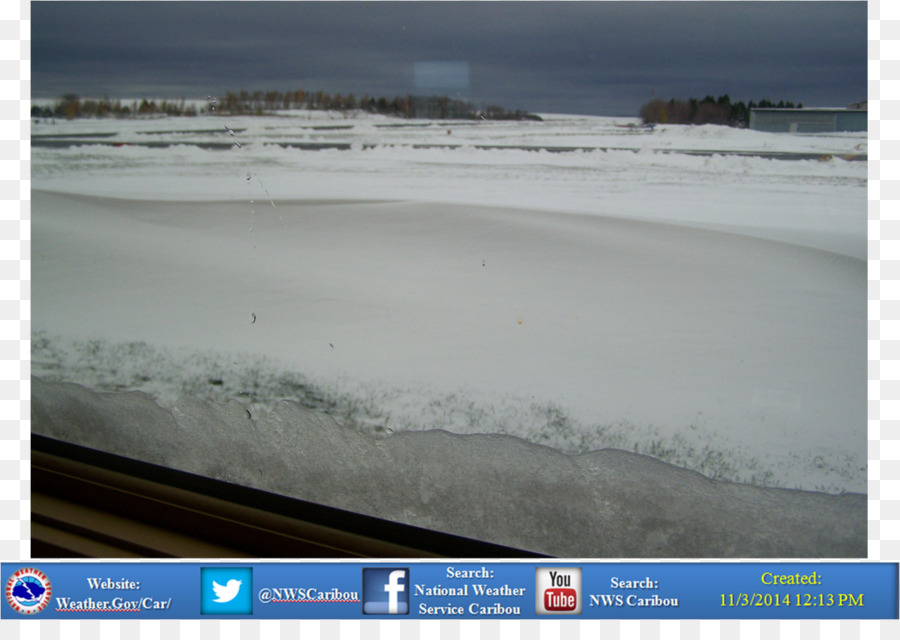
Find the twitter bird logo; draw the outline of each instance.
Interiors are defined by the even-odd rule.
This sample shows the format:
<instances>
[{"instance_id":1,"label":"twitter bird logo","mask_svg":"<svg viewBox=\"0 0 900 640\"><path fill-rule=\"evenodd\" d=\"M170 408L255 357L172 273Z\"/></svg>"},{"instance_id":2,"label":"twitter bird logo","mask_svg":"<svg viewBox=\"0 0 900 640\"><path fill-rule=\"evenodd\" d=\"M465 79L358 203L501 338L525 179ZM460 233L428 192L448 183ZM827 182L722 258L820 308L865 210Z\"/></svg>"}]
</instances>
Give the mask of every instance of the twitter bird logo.
<instances>
[{"instance_id":1,"label":"twitter bird logo","mask_svg":"<svg viewBox=\"0 0 900 640\"><path fill-rule=\"evenodd\" d=\"M246 615L253 615L253 576L251 567L201 567L200 572L201 613L205 615L221 615L225 614Z\"/></svg>"},{"instance_id":2,"label":"twitter bird logo","mask_svg":"<svg viewBox=\"0 0 900 640\"><path fill-rule=\"evenodd\" d=\"M229 602L235 598L239 593L242 581L232 579L224 586L214 581L212 583L215 594L217 597L212 601L219 603L224 603Z\"/></svg>"}]
</instances>

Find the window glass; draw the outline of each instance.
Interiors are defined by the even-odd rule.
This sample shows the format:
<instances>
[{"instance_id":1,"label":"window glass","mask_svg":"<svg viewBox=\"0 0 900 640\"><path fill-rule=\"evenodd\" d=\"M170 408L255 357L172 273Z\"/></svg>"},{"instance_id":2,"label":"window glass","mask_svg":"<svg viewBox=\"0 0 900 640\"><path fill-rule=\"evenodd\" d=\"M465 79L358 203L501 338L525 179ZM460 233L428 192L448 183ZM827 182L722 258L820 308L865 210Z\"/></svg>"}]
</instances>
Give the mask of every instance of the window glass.
<instances>
[{"instance_id":1,"label":"window glass","mask_svg":"<svg viewBox=\"0 0 900 640\"><path fill-rule=\"evenodd\" d=\"M727 515L738 501L783 500L801 528L832 514L865 545L865 498L824 498L866 491L866 110L866 11L864 3L651 3L298 3L33 3L32 215L31 219L33 424L36 432L250 486L403 522L560 556L710 556L710 548L678 537L691 517L712 545L748 525ZM722 555L766 555L748 536L745 547L721 546ZM815 504L772 488L818 492ZM628 535L585 537L617 524Z\"/></svg>"}]
</instances>

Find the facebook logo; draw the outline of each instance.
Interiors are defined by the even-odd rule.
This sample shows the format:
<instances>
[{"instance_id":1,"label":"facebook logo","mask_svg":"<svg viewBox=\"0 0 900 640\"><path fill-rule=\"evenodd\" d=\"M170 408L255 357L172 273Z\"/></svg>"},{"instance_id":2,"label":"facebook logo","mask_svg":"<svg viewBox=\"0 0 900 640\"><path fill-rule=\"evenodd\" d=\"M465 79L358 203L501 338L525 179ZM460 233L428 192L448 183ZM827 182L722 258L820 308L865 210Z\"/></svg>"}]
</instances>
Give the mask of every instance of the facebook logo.
<instances>
[{"instance_id":1,"label":"facebook logo","mask_svg":"<svg viewBox=\"0 0 900 640\"><path fill-rule=\"evenodd\" d=\"M363 568L363 613L378 615L404 615L409 613L409 569L393 568Z\"/></svg>"}]
</instances>

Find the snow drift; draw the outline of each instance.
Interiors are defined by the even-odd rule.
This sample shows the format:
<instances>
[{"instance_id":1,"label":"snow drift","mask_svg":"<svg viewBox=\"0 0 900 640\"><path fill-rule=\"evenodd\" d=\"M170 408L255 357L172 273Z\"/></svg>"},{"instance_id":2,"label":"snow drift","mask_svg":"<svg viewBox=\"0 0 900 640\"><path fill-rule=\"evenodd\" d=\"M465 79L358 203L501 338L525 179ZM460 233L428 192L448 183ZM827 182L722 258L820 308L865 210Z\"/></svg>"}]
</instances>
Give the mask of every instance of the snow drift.
<instances>
[{"instance_id":1,"label":"snow drift","mask_svg":"<svg viewBox=\"0 0 900 640\"><path fill-rule=\"evenodd\" d=\"M646 452L653 441L685 440L684 448L713 449L728 458L733 469L724 478L814 490L861 491L865 489L866 421L866 274L864 261L823 250L734 233L647 221L526 209L423 202L277 200L277 208L268 203L139 200L35 191L33 195L33 293L36 374L93 386L100 367L110 371L100 390L121 388L125 368L142 374L127 387L158 395L161 378L171 379L175 397L210 379L223 380L254 367L244 353L276 360L320 387L353 386L360 402L376 401L370 424L401 430L444 428L456 432L505 432L575 453L612 446ZM222 353L215 363L175 360L163 348ZM149 345L142 349L110 348L105 362L95 354L98 342ZM248 372L232 392L267 393ZM548 408L543 430L530 417L534 406ZM65 337L74 340L74 357L59 356ZM573 435L560 439L552 423L567 422ZM683 465L704 471L697 455L682 456ZM459 415L453 405L477 404ZM611 428L626 439L609 442Z\"/></svg>"}]
</instances>

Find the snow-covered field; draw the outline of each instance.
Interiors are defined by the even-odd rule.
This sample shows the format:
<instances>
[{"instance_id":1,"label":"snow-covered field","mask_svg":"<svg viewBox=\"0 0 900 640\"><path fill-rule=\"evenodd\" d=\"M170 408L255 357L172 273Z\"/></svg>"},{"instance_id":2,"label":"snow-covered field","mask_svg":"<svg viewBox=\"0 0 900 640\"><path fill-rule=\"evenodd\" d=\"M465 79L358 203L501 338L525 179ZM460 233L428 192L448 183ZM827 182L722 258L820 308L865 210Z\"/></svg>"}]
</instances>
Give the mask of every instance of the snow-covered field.
<instances>
[{"instance_id":1,"label":"snow-covered field","mask_svg":"<svg viewBox=\"0 0 900 640\"><path fill-rule=\"evenodd\" d=\"M100 390L140 389L170 408L180 395L242 403L253 413L270 410L284 397L328 413L340 422L386 437L401 431L443 429L458 433L506 433L572 453L612 447L654 456L712 477L770 486L837 492L866 490L866 183L865 134L779 135L712 126L628 127L629 119L547 115L544 122L409 122L369 115L295 112L274 116L36 122L32 128L32 373L46 380L75 381Z\"/></svg>"}]
</instances>

